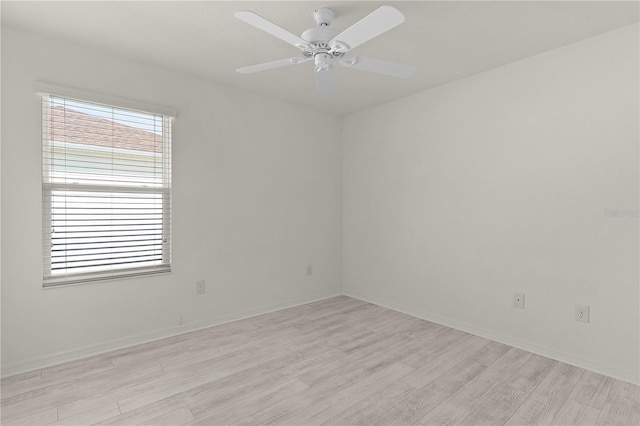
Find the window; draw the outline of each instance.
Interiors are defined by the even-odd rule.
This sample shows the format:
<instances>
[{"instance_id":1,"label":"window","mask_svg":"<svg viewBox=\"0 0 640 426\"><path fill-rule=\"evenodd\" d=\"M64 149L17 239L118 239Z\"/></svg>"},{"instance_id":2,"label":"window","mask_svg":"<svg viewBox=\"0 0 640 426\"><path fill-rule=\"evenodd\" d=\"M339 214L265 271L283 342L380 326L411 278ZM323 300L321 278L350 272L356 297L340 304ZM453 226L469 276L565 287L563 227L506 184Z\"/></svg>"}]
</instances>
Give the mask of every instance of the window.
<instances>
[{"instance_id":1,"label":"window","mask_svg":"<svg viewBox=\"0 0 640 426\"><path fill-rule=\"evenodd\" d=\"M44 286L49 286L170 271L171 247L171 116L144 112L45 94L42 94L42 124Z\"/></svg>"}]
</instances>

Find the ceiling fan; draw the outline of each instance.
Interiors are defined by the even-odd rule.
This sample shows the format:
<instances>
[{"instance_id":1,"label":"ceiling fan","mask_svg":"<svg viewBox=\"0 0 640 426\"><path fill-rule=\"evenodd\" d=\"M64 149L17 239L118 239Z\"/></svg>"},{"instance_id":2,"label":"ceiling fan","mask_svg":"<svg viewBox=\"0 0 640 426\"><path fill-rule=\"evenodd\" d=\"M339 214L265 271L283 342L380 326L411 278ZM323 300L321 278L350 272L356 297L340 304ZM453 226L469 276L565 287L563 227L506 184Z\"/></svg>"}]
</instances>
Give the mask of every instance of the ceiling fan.
<instances>
[{"instance_id":1,"label":"ceiling fan","mask_svg":"<svg viewBox=\"0 0 640 426\"><path fill-rule=\"evenodd\" d=\"M335 79L332 62L335 60L345 67L401 78L408 78L415 72L415 67L372 58L348 55L351 50L393 28L404 22L405 17L399 10L390 6L382 6L345 30L341 32L329 26L335 15L331 8L318 8L313 15L318 26L307 30L299 37L258 15L250 11L235 11L235 17L296 47L301 51L301 56L253 65L236 69L238 73L247 74L297 64L313 60L315 64L316 85L319 93L328 94L335 91Z\"/></svg>"}]
</instances>

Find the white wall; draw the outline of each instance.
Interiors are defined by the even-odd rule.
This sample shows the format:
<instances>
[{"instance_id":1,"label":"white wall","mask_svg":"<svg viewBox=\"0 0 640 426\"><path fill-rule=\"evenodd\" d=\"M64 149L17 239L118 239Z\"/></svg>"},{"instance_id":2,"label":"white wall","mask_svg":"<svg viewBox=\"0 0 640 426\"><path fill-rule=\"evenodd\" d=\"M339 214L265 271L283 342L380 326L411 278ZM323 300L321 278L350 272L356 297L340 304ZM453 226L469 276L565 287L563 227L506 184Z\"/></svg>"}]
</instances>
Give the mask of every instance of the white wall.
<instances>
[{"instance_id":1,"label":"white wall","mask_svg":"<svg viewBox=\"0 0 640 426\"><path fill-rule=\"evenodd\" d=\"M638 208L639 109L638 102L638 25L626 27L350 116L344 120L343 189L343 280L346 293L634 382L639 380L638 217L605 217L604 209L632 209L621 214L634 214ZM575 303L591 305L591 324L573 321ZM513 291L525 292L525 311L510 307Z\"/></svg>"},{"instance_id":2,"label":"white wall","mask_svg":"<svg viewBox=\"0 0 640 426\"><path fill-rule=\"evenodd\" d=\"M618 30L388 104L340 119L324 114L86 49L2 27L2 258L2 371L5 375L209 324L342 292L356 296L635 382L639 381L638 217L605 217L604 209L638 209L638 25ZM168 275L43 290L41 286L40 105L32 87L35 79L179 108L180 114L174 128L174 195L173 272ZM574 303L591 305L591 325L572 320ZM322 138L306 131L305 124L321 117L331 123ZM510 308L512 291L526 292L526 310ZM207 295L195 297L195 280L207 280ZM183 312L185 326L176 327L176 313ZM314 276L305 277L305 264L314 264Z\"/></svg>"},{"instance_id":3,"label":"white wall","mask_svg":"<svg viewBox=\"0 0 640 426\"><path fill-rule=\"evenodd\" d=\"M338 118L312 110L267 99L191 77L3 27L2 40L2 370L4 375L237 317L341 293L341 124ZM40 134L40 103L32 85L38 80L179 108L173 136L173 272L166 275L49 289L42 289ZM322 133L308 132L307 124L322 119L328 124ZM206 279L207 295L195 296L195 281ZM184 314L185 326L176 328L177 312ZM313 263L313 277L306 277L306 264Z\"/></svg>"}]
</instances>

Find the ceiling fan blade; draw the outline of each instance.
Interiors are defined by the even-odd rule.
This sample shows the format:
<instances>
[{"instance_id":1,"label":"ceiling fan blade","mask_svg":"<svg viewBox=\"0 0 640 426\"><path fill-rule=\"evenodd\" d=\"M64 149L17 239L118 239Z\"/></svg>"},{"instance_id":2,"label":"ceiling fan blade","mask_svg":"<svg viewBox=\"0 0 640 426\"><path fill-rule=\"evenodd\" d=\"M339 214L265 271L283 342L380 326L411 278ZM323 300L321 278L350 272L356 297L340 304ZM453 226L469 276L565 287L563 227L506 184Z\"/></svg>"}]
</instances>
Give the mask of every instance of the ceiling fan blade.
<instances>
[{"instance_id":1,"label":"ceiling fan blade","mask_svg":"<svg viewBox=\"0 0 640 426\"><path fill-rule=\"evenodd\" d=\"M404 15L398 10L393 7L385 5L380 7L336 36L329 42L331 46L335 46L337 42L344 45L340 50L345 51L352 49L399 25L405 21Z\"/></svg>"},{"instance_id":2,"label":"ceiling fan blade","mask_svg":"<svg viewBox=\"0 0 640 426\"><path fill-rule=\"evenodd\" d=\"M313 58L292 58L288 59L285 59L268 62L249 66L236 69L237 72L243 74L248 74L271 69L294 65L295 65L309 60Z\"/></svg>"},{"instance_id":3,"label":"ceiling fan blade","mask_svg":"<svg viewBox=\"0 0 640 426\"><path fill-rule=\"evenodd\" d=\"M412 66L391 62L372 58L358 56L358 57L343 58L339 62L346 67L366 71L372 72L399 78L407 78L414 74L416 68Z\"/></svg>"},{"instance_id":4,"label":"ceiling fan blade","mask_svg":"<svg viewBox=\"0 0 640 426\"><path fill-rule=\"evenodd\" d=\"M315 72L316 78L316 84L318 93L323 94L330 94L335 92L336 88L335 81L335 77L333 68L329 68L329 69Z\"/></svg>"},{"instance_id":5,"label":"ceiling fan blade","mask_svg":"<svg viewBox=\"0 0 640 426\"><path fill-rule=\"evenodd\" d=\"M235 17L247 23L272 35L294 46L302 44L305 45L306 43L304 40L288 31L262 17L261 16L249 11L238 11L234 13Z\"/></svg>"}]
</instances>

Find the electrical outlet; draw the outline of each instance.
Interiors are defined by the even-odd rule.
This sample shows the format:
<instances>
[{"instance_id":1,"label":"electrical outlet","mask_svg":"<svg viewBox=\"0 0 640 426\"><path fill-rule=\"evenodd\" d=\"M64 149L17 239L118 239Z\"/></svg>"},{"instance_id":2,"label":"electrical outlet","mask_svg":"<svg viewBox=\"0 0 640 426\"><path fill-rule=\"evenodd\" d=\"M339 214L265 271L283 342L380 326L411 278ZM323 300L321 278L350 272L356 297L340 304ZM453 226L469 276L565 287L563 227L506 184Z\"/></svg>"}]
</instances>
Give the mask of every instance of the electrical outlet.
<instances>
[{"instance_id":1,"label":"electrical outlet","mask_svg":"<svg viewBox=\"0 0 640 426\"><path fill-rule=\"evenodd\" d=\"M206 287L204 279L196 282L196 295L201 295L206 293Z\"/></svg>"},{"instance_id":2,"label":"electrical outlet","mask_svg":"<svg viewBox=\"0 0 640 426\"><path fill-rule=\"evenodd\" d=\"M313 272L313 265L309 264L306 268L306 275L308 276L312 276Z\"/></svg>"},{"instance_id":3,"label":"electrical outlet","mask_svg":"<svg viewBox=\"0 0 640 426\"><path fill-rule=\"evenodd\" d=\"M177 324L178 326L182 326L184 321L183 322L183 317L181 313L178 313L177 316Z\"/></svg>"},{"instance_id":4,"label":"electrical outlet","mask_svg":"<svg viewBox=\"0 0 640 426\"><path fill-rule=\"evenodd\" d=\"M524 293L513 293L512 304L514 308L524 309Z\"/></svg>"},{"instance_id":5,"label":"electrical outlet","mask_svg":"<svg viewBox=\"0 0 640 426\"><path fill-rule=\"evenodd\" d=\"M575 307L575 320L580 322L589 323L590 321L590 307L587 305L582 305L576 304Z\"/></svg>"}]
</instances>

